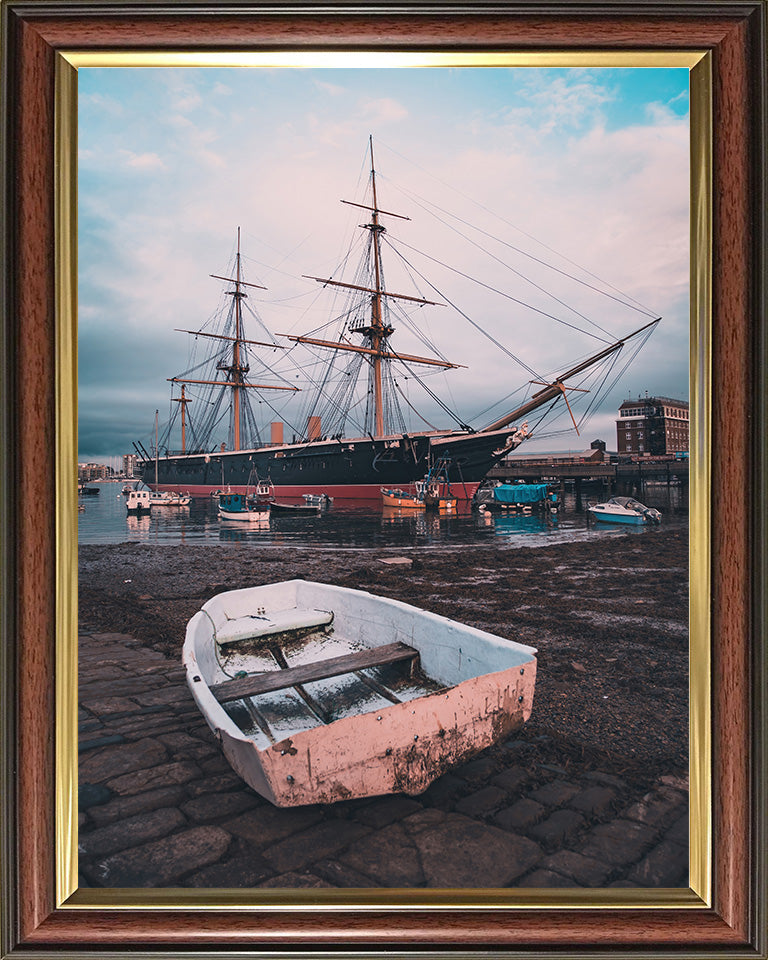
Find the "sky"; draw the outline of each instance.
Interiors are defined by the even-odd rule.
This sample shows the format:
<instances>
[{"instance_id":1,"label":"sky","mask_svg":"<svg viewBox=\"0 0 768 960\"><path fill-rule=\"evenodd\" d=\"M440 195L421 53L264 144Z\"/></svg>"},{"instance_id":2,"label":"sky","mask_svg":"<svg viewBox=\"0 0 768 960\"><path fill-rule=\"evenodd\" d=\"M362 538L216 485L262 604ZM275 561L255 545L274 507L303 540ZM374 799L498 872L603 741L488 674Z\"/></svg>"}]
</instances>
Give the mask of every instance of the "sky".
<instances>
[{"instance_id":1,"label":"sky","mask_svg":"<svg viewBox=\"0 0 768 960\"><path fill-rule=\"evenodd\" d=\"M411 323L461 369L428 373L426 385L473 427L481 427L521 402L533 379L556 375L612 338L625 336L658 316L662 322L577 437L564 413L521 450L582 450L597 438L616 448L615 420L621 400L646 393L688 399L689 263L689 133L688 70L659 68L460 68L382 69L211 68L79 68L78 273L79 461L105 460L132 451L132 440L152 441L156 409L162 426L173 409L168 379L189 368L193 338L176 330L200 330L225 301L226 286L209 275L228 275L240 227L244 278L267 289L249 291L249 304L272 335L305 333L325 325L338 307L332 292L304 275L351 279L352 267L339 268L367 214L339 200L366 203L369 135L373 138L380 207L411 219L382 218L387 228L387 282L389 290L436 300L441 307L408 307ZM400 382L412 429L454 424L411 377ZM305 398L297 393L259 406L265 423L280 418L296 424ZM265 361L285 382L299 383L299 354L296 349L266 352ZM405 322L395 333L399 351L429 355ZM589 405L589 396L569 395L575 407ZM262 340L266 331L255 323L248 336Z\"/></svg>"}]
</instances>

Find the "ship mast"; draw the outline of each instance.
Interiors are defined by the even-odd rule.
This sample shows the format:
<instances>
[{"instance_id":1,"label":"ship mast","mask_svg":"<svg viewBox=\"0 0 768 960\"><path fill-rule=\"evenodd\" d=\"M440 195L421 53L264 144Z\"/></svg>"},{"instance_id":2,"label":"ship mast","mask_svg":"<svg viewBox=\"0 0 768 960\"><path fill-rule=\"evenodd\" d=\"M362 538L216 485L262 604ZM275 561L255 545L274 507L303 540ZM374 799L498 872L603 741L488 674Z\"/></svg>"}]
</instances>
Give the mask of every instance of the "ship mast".
<instances>
[{"instance_id":1,"label":"ship mast","mask_svg":"<svg viewBox=\"0 0 768 960\"><path fill-rule=\"evenodd\" d=\"M579 389L565 386L565 381L589 368L622 348L625 343L652 327L661 322L659 317L627 336L616 341L597 353L576 365L533 395L532 399L504 416L500 419L482 428L479 432L491 432L502 429L537 409L561 395L565 398L567 405L566 389ZM569 412L573 415L568 404Z\"/></svg>"},{"instance_id":2,"label":"ship mast","mask_svg":"<svg viewBox=\"0 0 768 960\"><path fill-rule=\"evenodd\" d=\"M191 402L185 395L185 384L182 383L181 388L181 398L172 398L172 402L179 403L181 406L181 452L186 453L186 418L185 413L187 404Z\"/></svg>"},{"instance_id":3,"label":"ship mast","mask_svg":"<svg viewBox=\"0 0 768 960\"><path fill-rule=\"evenodd\" d=\"M378 210L372 137L369 137L373 208L372 222L368 228L371 232L374 258L375 284L375 293L372 299L372 318L370 336L374 353L373 358L375 409L375 433L379 436L384 434L380 346L385 338L382 317L380 249L380 236L384 229L379 223L379 210Z\"/></svg>"},{"instance_id":4,"label":"ship mast","mask_svg":"<svg viewBox=\"0 0 768 960\"><path fill-rule=\"evenodd\" d=\"M456 370L461 365L439 360L395 353L388 348L388 341L395 328L385 322L383 306L385 298L400 299L424 305L440 306L441 304L423 298L394 293L384 289L381 256L381 237L387 230L379 221L380 214L406 220L411 218L383 210L378 205L372 136L368 136L371 166L372 206L341 200L346 204L371 211L371 222L360 226L370 231L373 260L373 286L369 287L337 281L332 279L305 275L305 279L311 279L324 284L371 294L371 319L369 325L351 328L351 332L360 334L367 338L369 346L341 343L302 336L282 335L294 342L366 354L370 359L372 371L373 405L374 413L373 420L375 435L379 437L385 435L382 360L398 360Z\"/></svg>"},{"instance_id":5,"label":"ship mast","mask_svg":"<svg viewBox=\"0 0 768 960\"><path fill-rule=\"evenodd\" d=\"M211 274L213 278L233 283L236 288L225 293L233 298L235 327L233 336L189 330L178 331L222 341L230 341L232 345L231 363L219 362L215 368L227 374L227 379L221 380L176 377L168 378L169 382L182 384L181 399L174 401L181 404L182 416L182 452L185 452L185 406L192 401L186 398L184 383L196 384L232 388L233 451L242 449L241 431L243 402L242 391L246 389L270 389L297 392L300 388L292 386L256 383L249 383L246 378L251 366L246 361L245 343L279 349L285 349L281 345L246 339L243 335L242 300L248 297L243 287L267 289L260 285L246 282L241 278L240 227L238 227L235 277L227 277Z\"/></svg>"}]
</instances>

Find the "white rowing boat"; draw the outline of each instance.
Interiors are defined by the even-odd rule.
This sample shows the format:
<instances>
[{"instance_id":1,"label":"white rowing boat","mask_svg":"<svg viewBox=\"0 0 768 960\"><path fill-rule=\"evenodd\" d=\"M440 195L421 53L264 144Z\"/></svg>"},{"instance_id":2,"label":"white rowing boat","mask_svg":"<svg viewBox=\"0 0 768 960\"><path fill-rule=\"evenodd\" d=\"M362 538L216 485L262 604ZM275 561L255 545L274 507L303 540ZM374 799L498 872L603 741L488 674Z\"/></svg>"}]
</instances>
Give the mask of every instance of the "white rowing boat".
<instances>
[{"instance_id":1,"label":"white rowing boat","mask_svg":"<svg viewBox=\"0 0 768 960\"><path fill-rule=\"evenodd\" d=\"M536 672L536 650L400 602L359 591L300 579L219 594L208 601L188 623L182 656L191 693L233 769L256 791L278 806L320 803L398 792L414 795L423 792L436 777L503 738L528 720L532 706Z\"/></svg>"}]
</instances>

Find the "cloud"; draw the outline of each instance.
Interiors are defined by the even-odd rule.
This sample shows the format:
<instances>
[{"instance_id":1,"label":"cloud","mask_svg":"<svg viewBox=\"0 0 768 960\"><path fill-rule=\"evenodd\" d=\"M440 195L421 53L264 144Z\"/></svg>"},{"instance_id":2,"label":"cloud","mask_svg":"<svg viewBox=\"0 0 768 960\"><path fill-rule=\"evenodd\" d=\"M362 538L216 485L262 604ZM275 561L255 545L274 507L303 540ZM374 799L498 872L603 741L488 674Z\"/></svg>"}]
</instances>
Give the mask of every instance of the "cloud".
<instances>
[{"instance_id":1,"label":"cloud","mask_svg":"<svg viewBox=\"0 0 768 960\"><path fill-rule=\"evenodd\" d=\"M401 121L409 115L408 111L401 103L391 98L384 97L373 100L364 101L361 105L361 115L373 125L385 125Z\"/></svg>"},{"instance_id":2,"label":"cloud","mask_svg":"<svg viewBox=\"0 0 768 960\"><path fill-rule=\"evenodd\" d=\"M165 165L161 158L155 153L147 153L137 154L129 150L123 149L119 153L124 159L125 165L132 168L142 170L155 170L164 169Z\"/></svg>"},{"instance_id":3,"label":"cloud","mask_svg":"<svg viewBox=\"0 0 768 960\"><path fill-rule=\"evenodd\" d=\"M124 107L117 99L100 93L83 94L79 99L79 104L81 108L93 108L95 112L99 112L113 116L113 117L122 116L124 112Z\"/></svg>"},{"instance_id":4,"label":"cloud","mask_svg":"<svg viewBox=\"0 0 768 960\"><path fill-rule=\"evenodd\" d=\"M327 82L315 79L313 82L315 88L325 94L336 97L346 93L346 88L340 85Z\"/></svg>"},{"instance_id":5,"label":"cloud","mask_svg":"<svg viewBox=\"0 0 768 960\"><path fill-rule=\"evenodd\" d=\"M477 330L484 329L539 374L558 372L597 343L548 318L549 313L590 331L589 320L620 336L645 322L645 316L564 276L569 274L612 293L615 286L666 318L608 402L608 423L627 389L679 396L687 390L688 257L688 120L663 107L660 97L639 106L629 122L607 123L605 112L622 99L618 80L598 81L581 70L549 84L544 76L525 75L514 87L483 71L454 79L428 71L356 75L355 98L328 95L336 75L309 71L223 73L231 97L215 96L222 74L155 81L139 99L135 83L125 80L126 114L110 126L87 124L82 131L80 221L82 419L84 455L90 414L108 410L110 385L132 383L114 417L148 429L156 408L168 409L168 378L192 364L191 339L173 328L198 329L229 302L222 285L208 274L226 274L240 226L245 278L270 289L249 292L249 300L272 331L300 333L322 328L344 307L328 288L302 278L303 274L351 277L365 214L338 201L366 202L368 133L374 134L381 207L412 217L409 222L387 218L386 279L390 289L454 302L477 326L443 308L411 308L395 317L399 350L422 355L425 337L439 343L443 354L469 369L425 377L427 384L477 426L495 414L482 414L534 377ZM447 415L421 396L414 378L401 382L415 408L441 426ZM264 357L280 372L295 378L297 348ZM273 400L288 422L298 422L302 394L291 401ZM201 101L190 115L175 111L180 101L191 104L195 94ZM126 331L111 346L98 331ZM130 357L140 342L140 368ZM488 286L503 290L515 299L490 293ZM128 188L127 172L141 173Z\"/></svg>"}]
</instances>

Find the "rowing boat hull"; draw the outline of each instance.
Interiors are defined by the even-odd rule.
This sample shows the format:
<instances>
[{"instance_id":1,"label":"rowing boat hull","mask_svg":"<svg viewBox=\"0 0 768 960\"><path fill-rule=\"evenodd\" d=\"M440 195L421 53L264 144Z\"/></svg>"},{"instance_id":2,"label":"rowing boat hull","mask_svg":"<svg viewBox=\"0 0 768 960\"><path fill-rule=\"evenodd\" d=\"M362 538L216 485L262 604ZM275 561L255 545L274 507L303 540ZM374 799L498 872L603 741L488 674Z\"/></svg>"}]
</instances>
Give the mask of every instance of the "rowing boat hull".
<instances>
[{"instance_id":1,"label":"rowing boat hull","mask_svg":"<svg viewBox=\"0 0 768 960\"><path fill-rule=\"evenodd\" d=\"M294 806L394 793L420 794L441 774L510 734L528 719L532 706L536 673L535 649L474 629L396 601L353 590L299 580L216 596L188 624L183 656L189 688L231 766L246 783L277 806ZM281 602L291 602L298 594L298 603L333 610L335 629L343 631L356 624L359 638L370 648L401 640L418 651L425 674L446 685L427 695L302 730L260 749L232 720L209 688L214 685L211 628L225 603L270 609L270 591L282 590Z\"/></svg>"}]
</instances>

